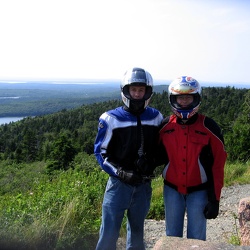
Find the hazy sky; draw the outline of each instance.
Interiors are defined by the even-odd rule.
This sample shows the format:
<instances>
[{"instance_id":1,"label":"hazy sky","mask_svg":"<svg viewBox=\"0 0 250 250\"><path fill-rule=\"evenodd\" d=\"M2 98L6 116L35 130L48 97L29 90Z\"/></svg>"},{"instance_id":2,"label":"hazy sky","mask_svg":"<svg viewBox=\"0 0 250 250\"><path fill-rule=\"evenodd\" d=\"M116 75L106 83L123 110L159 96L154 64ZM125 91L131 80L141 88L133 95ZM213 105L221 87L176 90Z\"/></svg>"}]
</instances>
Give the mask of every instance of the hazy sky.
<instances>
[{"instance_id":1,"label":"hazy sky","mask_svg":"<svg viewBox=\"0 0 250 250\"><path fill-rule=\"evenodd\" d=\"M11 79L59 79L108 78L120 79L127 68L134 66L143 67L151 73L154 79L172 79L180 75L191 75L199 81L206 81L236 83L244 82L250 84L250 1L246 0L0 0L0 80Z\"/></svg>"}]
</instances>

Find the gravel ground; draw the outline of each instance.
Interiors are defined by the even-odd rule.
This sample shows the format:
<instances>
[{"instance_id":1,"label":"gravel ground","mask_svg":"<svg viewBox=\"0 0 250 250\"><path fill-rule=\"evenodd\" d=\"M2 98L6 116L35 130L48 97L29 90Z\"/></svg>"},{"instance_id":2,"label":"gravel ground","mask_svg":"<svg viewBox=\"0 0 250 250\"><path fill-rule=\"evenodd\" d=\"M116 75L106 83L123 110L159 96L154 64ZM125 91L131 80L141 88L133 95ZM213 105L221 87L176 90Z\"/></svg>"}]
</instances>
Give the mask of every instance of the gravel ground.
<instances>
[{"instance_id":1,"label":"gravel ground","mask_svg":"<svg viewBox=\"0 0 250 250\"><path fill-rule=\"evenodd\" d=\"M228 241L232 235L237 235L239 230L238 211L238 207L240 199L245 198L250 196L250 184L245 185L237 185L223 188L222 191L220 203L220 212L217 218L211 220L207 220L207 241L219 242L223 242L228 243ZM145 241L146 249L148 250L152 249L156 242L159 238L165 235L165 223L163 220L159 221L151 220L145 220ZM120 240L118 244L118 250L122 250L126 248L123 240ZM184 228L184 236L186 231L186 225Z\"/></svg>"}]
</instances>

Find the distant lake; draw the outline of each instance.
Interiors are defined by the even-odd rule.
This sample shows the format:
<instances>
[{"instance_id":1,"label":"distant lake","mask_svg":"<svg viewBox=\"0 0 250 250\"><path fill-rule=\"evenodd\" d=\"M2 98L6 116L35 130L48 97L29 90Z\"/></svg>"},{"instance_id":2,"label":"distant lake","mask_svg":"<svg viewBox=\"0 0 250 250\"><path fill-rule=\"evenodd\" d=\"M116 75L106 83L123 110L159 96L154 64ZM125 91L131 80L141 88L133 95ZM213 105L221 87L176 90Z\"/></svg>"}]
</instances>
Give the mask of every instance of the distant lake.
<instances>
[{"instance_id":1,"label":"distant lake","mask_svg":"<svg viewBox=\"0 0 250 250\"><path fill-rule=\"evenodd\" d=\"M9 124L11 122L15 122L20 120L24 118L25 117L0 117L0 125L5 124Z\"/></svg>"}]
</instances>

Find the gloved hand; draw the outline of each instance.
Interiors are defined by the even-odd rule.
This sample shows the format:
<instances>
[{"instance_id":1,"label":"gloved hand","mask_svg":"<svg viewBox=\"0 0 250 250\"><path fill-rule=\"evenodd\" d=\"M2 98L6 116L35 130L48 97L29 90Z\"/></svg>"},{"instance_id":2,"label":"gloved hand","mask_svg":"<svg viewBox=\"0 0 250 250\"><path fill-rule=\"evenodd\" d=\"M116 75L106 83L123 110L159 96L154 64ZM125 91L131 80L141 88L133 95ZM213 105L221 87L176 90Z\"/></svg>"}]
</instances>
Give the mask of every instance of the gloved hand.
<instances>
[{"instance_id":1,"label":"gloved hand","mask_svg":"<svg viewBox=\"0 0 250 250\"><path fill-rule=\"evenodd\" d=\"M120 179L124 182L131 185L135 185L141 183L142 181L142 177L133 171L128 171L122 170L120 167L117 171L117 174Z\"/></svg>"},{"instance_id":2,"label":"gloved hand","mask_svg":"<svg viewBox=\"0 0 250 250\"><path fill-rule=\"evenodd\" d=\"M204 211L204 215L206 219L214 219L218 216L219 212L219 201L212 201L214 202L209 201L205 207Z\"/></svg>"}]
</instances>

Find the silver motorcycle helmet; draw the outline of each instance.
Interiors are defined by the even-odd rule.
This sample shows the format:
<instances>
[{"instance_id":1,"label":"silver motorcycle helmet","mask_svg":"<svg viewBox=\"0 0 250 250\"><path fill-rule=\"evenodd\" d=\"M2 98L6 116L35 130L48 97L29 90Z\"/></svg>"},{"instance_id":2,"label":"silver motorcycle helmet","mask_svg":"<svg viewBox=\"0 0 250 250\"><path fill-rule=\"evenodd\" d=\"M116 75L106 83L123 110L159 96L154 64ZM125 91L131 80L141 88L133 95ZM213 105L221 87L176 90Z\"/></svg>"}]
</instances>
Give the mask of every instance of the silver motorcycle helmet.
<instances>
[{"instance_id":1,"label":"silver motorcycle helmet","mask_svg":"<svg viewBox=\"0 0 250 250\"><path fill-rule=\"evenodd\" d=\"M126 71L123 78L121 82L121 92L122 100L125 105L128 109L130 111L133 113L140 113L144 111L144 110L148 105L153 94L153 79L150 73L147 71L141 68L134 67ZM132 86L145 86L146 90L145 94L143 98L139 100L136 99L136 100L132 98L129 92L129 87Z\"/></svg>"}]
</instances>

